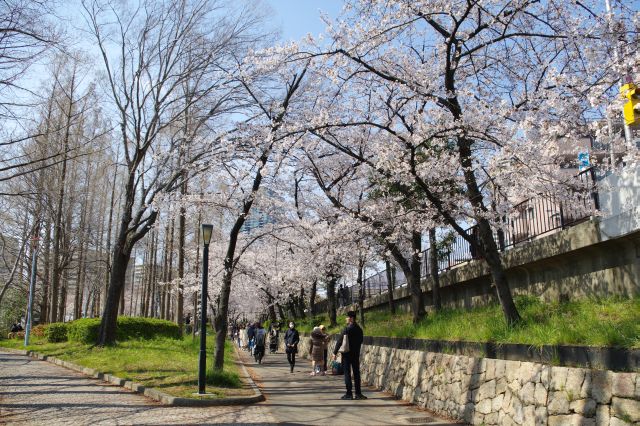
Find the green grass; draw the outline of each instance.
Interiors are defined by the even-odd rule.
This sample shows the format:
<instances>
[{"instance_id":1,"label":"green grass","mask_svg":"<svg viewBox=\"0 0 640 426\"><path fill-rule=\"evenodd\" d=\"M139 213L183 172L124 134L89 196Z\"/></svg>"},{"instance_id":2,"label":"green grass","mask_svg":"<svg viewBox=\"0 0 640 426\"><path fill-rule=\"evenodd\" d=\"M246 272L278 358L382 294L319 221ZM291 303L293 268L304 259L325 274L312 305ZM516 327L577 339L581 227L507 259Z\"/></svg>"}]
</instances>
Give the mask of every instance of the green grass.
<instances>
[{"instance_id":1,"label":"green grass","mask_svg":"<svg viewBox=\"0 0 640 426\"><path fill-rule=\"evenodd\" d=\"M185 336L183 340L160 338L149 340L131 340L120 342L115 346L102 348L76 342L48 343L42 339L34 338L28 349L69 361L142 384L147 387L153 387L175 396L192 397L197 390L199 339L193 340L191 336ZM225 347L225 368L223 372L209 371L207 375L207 391L221 397L231 394L236 395L246 392L242 387L238 372L232 345L228 341ZM0 346L24 349L22 340L0 340ZM208 338L207 362L210 367L213 359L213 335Z\"/></svg>"},{"instance_id":2,"label":"green grass","mask_svg":"<svg viewBox=\"0 0 640 426\"><path fill-rule=\"evenodd\" d=\"M410 313L398 313L392 316L385 308L365 313L365 334L373 336L406 337L440 340L529 344L537 347L556 344L621 347L626 348L640 348L640 298L628 299L609 298L597 299L588 299L562 303L545 303L534 297L517 297L516 302L523 321L515 327L507 327L500 306L494 305L469 310L457 309L445 309L440 312L430 314L418 324L412 324ZM327 315L321 315L311 320L297 321L299 331L309 332L313 326L321 323L328 324ZM330 333L340 332L345 318L338 317L339 326L328 329Z\"/></svg>"}]
</instances>

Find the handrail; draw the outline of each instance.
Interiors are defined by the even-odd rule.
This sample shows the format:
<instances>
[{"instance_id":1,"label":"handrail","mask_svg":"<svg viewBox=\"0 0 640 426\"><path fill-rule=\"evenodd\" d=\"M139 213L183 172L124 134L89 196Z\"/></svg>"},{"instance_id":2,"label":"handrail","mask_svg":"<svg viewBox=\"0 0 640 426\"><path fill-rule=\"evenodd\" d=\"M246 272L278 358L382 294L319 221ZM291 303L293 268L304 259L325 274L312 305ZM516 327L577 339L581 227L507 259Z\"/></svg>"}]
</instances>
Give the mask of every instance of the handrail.
<instances>
[{"instance_id":1,"label":"handrail","mask_svg":"<svg viewBox=\"0 0 640 426\"><path fill-rule=\"evenodd\" d=\"M589 219L594 212L600 209L599 197L597 189L595 168L591 167L574 176L585 188L580 202L576 204L568 203L553 196L542 194L529 198L513 206L512 213L507 217L503 217L502 222L506 225L494 232L494 238L501 252L518 245L575 225ZM438 272L441 273L468 262L481 259L481 257L467 239L457 235L447 251L441 251L438 261ZM386 269L365 278L365 299L388 291ZM337 294L338 304L351 304L358 300L358 290L356 284L345 287L344 294ZM422 252L421 279L430 276L429 253L430 247ZM396 279L395 288L404 287L407 281L401 269L395 268ZM475 224L464 231L479 242L479 235Z\"/></svg>"}]
</instances>

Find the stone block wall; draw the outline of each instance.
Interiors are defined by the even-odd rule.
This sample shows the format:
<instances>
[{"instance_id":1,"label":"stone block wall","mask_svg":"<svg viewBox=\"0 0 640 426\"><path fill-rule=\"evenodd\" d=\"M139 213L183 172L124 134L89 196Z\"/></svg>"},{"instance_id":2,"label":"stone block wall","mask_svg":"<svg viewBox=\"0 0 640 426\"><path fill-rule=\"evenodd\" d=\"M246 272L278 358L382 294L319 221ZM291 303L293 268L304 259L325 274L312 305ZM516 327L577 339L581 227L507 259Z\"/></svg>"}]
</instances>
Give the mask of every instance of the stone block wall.
<instances>
[{"instance_id":1,"label":"stone block wall","mask_svg":"<svg viewBox=\"0 0 640 426\"><path fill-rule=\"evenodd\" d=\"M605 426L640 425L640 373L606 371L581 368L559 367L537 363L473 357L369 345L364 345L361 354L361 370L363 383L393 394L397 397L439 414L475 425ZM310 338L301 334L298 359L308 358ZM331 355L335 342L332 338L329 349Z\"/></svg>"},{"instance_id":2,"label":"stone block wall","mask_svg":"<svg viewBox=\"0 0 640 426\"><path fill-rule=\"evenodd\" d=\"M363 346L361 365L363 380L376 387L439 414L477 425L596 425L610 426L640 424L640 374L552 366L534 363L462 356L375 346Z\"/></svg>"}]
</instances>

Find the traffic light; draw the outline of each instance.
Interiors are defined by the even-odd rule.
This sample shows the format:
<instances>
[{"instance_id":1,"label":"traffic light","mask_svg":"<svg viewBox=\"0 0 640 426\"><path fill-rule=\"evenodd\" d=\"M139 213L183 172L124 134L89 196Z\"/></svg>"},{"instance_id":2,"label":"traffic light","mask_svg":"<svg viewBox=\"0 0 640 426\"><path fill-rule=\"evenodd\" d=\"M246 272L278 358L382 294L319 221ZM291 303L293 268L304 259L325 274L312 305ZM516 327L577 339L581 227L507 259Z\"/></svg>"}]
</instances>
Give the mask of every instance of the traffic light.
<instances>
[{"instance_id":1,"label":"traffic light","mask_svg":"<svg viewBox=\"0 0 640 426\"><path fill-rule=\"evenodd\" d=\"M631 126L640 125L640 91L636 85L632 83L627 83L620 87L620 93L627 100L623 107L623 114L626 125Z\"/></svg>"}]
</instances>

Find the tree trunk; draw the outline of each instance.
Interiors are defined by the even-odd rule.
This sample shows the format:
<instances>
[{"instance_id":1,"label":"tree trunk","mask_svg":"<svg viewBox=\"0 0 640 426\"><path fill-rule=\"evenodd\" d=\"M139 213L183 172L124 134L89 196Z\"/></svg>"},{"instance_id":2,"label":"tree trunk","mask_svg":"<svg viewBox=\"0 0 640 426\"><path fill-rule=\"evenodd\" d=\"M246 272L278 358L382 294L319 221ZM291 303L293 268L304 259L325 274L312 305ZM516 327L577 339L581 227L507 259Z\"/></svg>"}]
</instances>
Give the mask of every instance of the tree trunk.
<instances>
[{"instance_id":1,"label":"tree trunk","mask_svg":"<svg viewBox=\"0 0 640 426\"><path fill-rule=\"evenodd\" d=\"M175 220L176 219L172 219L171 223L170 232L169 250L168 269L168 278L166 287L167 295L167 314L166 318L169 320L174 320L173 311L173 299L171 293L172 288L170 284L173 278L173 269L172 271L173 263L174 240Z\"/></svg>"},{"instance_id":2,"label":"tree trunk","mask_svg":"<svg viewBox=\"0 0 640 426\"><path fill-rule=\"evenodd\" d=\"M107 228L106 247L106 270L104 287L105 301L106 299L110 280L112 248L111 247L112 237L113 219L115 207L115 189L118 169L116 164L115 170L115 175L113 178L110 197L110 204ZM99 294L103 293L99 290L98 297L98 302L100 299ZM117 163L120 157L116 157L116 163ZM100 308L100 302L96 308Z\"/></svg>"},{"instance_id":3,"label":"tree trunk","mask_svg":"<svg viewBox=\"0 0 640 426\"><path fill-rule=\"evenodd\" d=\"M436 236L436 231L434 227L429 230L429 242L430 246L429 253L429 261L430 273L432 280L433 285L432 292L432 298L434 310L437 311L441 310L441 302L439 288L439 281L438 258Z\"/></svg>"},{"instance_id":4,"label":"tree trunk","mask_svg":"<svg viewBox=\"0 0 640 426\"><path fill-rule=\"evenodd\" d=\"M359 291L359 296L358 305L360 313L360 323L363 328L365 326L364 305L364 287L365 283L364 276L364 261L361 259L359 259L357 279L357 283Z\"/></svg>"},{"instance_id":5,"label":"tree trunk","mask_svg":"<svg viewBox=\"0 0 640 426\"><path fill-rule=\"evenodd\" d=\"M336 294L336 286L338 277L332 274L331 272L328 276L327 287L328 312L330 323L330 327L334 327L337 326L337 317Z\"/></svg>"},{"instance_id":6,"label":"tree trunk","mask_svg":"<svg viewBox=\"0 0 640 426\"><path fill-rule=\"evenodd\" d=\"M84 294L82 287L82 271L84 264L83 260L84 252L84 245L85 244L81 243L79 256L78 263L78 268L76 276L76 280L74 300L74 319L78 319L81 318L82 304L82 298Z\"/></svg>"},{"instance_id":7,"label":"tree trunk","mask_svg":"<svg viewBox=\"0 0 640 426\"><path fill-rule=\"evenodd\" d=\"M67 300L68 280L67 276L68 272L63 270L63 275L62 284L60 290L59 304L58 309L58 313L57 317L60 322L65 322L66 304Z\"/></svg>"},{"instance_id":8,"label":"tree trunk","mask_svg":"<svg viewBox=\"0 0 640 426\"><path fill-rule=\"evenodd\" d=\"M45 226L44 249L44 268L42 276L42 282L43 292L42 301L40 309L40 321L46 323L49 317L50 297L50 282L49 278L50 272L50 255L51 233L51 225L49 221L47 221Z\"/></svg>"},{"instance_id":9,"label":"tree trunk","mask_svg":"<svg viewBox=\"0 0 640 426\"><path fill-rule=\"evenodd\" d=\"M300 293L297 299L297 310L298 314L297 317L300 318L304 318L305 314L305 296L304 287L302 284L300 287Z\"/></svg>"},{"instance_id":10,"label":"tree trunk","mask_svg":"<svg viewBox=\"0 0 640 426\"><path fill-rule=\"evenodd\" d=\"M412 320L414 324L417 323L424 318L426 314L424 306L423 295L420 283L421 249L421 233L414 230L411 234L411 240L412 254L410 260L406 259L396 244L387 243L387 246L390 250L396 262L400 265L407 280L411 298L411 302Z\"/></svg>"},{"instance_id":11,"label":"tree trunk","mask_svg":"<svg viewBox=\"0 0 640 426\"><path fill-rule=\"evenodd\" d=\"M150 270L149 262L150 256L150 238L148 238L146 242L143 260L144 274L140 283L139 294L140 299L139 302L139 315L144 318L145 315L145 308L146 294L147 282L149 278Z\"/></svg>"},{"instance_id":12,"label":"tree trunk","mask_svg":"<svg viewBox=\"0 0 640 426\"><path fill-rule=\"evenodd\" d=\"M97 341L100 346L115 344L117 328L117 317L120 294L123 290L127 267L134 244L146 234L157 218L157 211L150 212L144 221L145 227L140 230L131 230L129 227L132 221L132 208L135 197L135 177L134 173L129 173L124 199L125 206L122 212L119 228L114 246L112 259L113 265L110 277L106 301Z\"/></svg>"},{"instance_id":13,"label":"tree trunk","mask_svg":"<svg viewBox=\"0 0 640 426\"><path fill-rule=\"evenodd\" d=\"M281 305L279 304L281 303L276 302L276 307L278 311L279 316L281 320L285 320L287 318Z\"/></svg>"},{"instance_id":14,"label":"tree trunk","mask_svg":"<svg viewBox=\"0 0 640 426\"><path fill-rule=\"evenodd\" d=\"M158 301L158 287L157 283L158 281L157 252L159 236L154 232L155 237L154 242L152 246L152 257L151 261L152 269L151 273L150 302L150 309L149 316L153 318L157 318L159 312Z\"/></svg>"},{"instance_id":15,"label":"tree trunk","mask_svg":"<svg viewBox=\"0 0 640 426\"><path fill-rule=\"evenodd\" d=\"M165 241L163 253L163 281L167 284L169 275L168 270L169 269L168 262L168 253L169 247L167 243L167 239L169 234L169 222L165 226L164 231ZM168 318L167 313L168 313L167 304L167 290L165 285L162 290L161 305L161 317L166 320Z\"/></svg>"},{"instance_id":16,"label":"tree trunk","mask_svg":"<svg viewBox=\"0 0 640 426\"><path fill-rule=\"evenodd\" d=\"M128 315L130 316L134 316L133 310L134 304L135 282L136 284L136 252L134 251L133 259L131 278L131 287L130 294L129 307L129 311Z\"/></svg>"},{"instance_id":17,"label":"tree trunk","mask_svg":"<svg viewBox=\"0 0 640 426\"><path fill-rule=\"evenodd\" d=\"M309 301L309 318L312 318L315 314L315 302L317 290L317 282L315 279L312 283L310 292Z\"/></svg>"},{"instance_id":18,"label":"tree trunk","mask_svg":"<svg viewBox=\"0 0 640 426\"><path fill-rule=\"evenodd\" d=\"M511 292L505 272L502 264L497 245L493 237L493 234L488 220L484 219L479 219L478 224L479 232L482 243L485 248L485 258L490 268L496 290L497 296L503 311L503 313L509 326L513 325L520 321L521 317L513 300Z\"/></svg>"},{"instance_id":19,"label":"tree trunk","mask_svg":"<svg viewBox=\"0 0 640 426\"><path fill-rule=\"evenodd\" d=\"M51 315L50 322L58 322L58 303L62 270L60 263L60 253L63 234L63 229L62 218L65 193L68 155L71 127L71 119L74 102L73 100L75 85L75 71L72 78L68 99L69 102L66 115L65 132L63 139L63 154L61 168L62 166L60 177L58 182L59 188L58 187L57 206L55 212L53 257L52 261L53 265L52 288L52 302L50 311Z\"/></svg>"},{"instance_id":20,"label":"tree trunk","mask_svg":"<svg viewBox=\"0 0 640 426\"><path fill-rule=\"evenodd\" d=\"M269 296L268 297L268 310L269 318L273 324L274 323L277 322L277 316L274 303L273 301L273 297Z\"/></svg>"},{"instance_id":21,"label":"tree trunk","mask_svg":"<svg viewBox=\"0 0 640 426\"><path fill-rule=\"evenodd\" d=\"M199 323L197 319L198 317L198 293L197 289L194 293L193 304L193 317L192 324L193 322L192 335L193 339L195 339L197 328ZM200 256L200 249L201 245L200 240L201 236L201 232L196 232L196 255L195 274L199 279L199 268L201 263ZM198 212L197 226L196 229L200 230L202 222L202 213L200 209ZM201 196L203 195L201 192Z\"/></svg>"},{"instance_id":22,"label":"tree trunk","mask_svg":"<svg viewBox=\"0 0 640 426\"><path fill-rule=\"evenodd\" d=\"M388 298L389 310L394 316L396 312L395 305L394 297L395 279L395 269L387 258L385 261L387 282Z\"/></svg>"},{"instance_id":23,"label":"tree trunk","mask_svg":"<svg viewBox=\"0 0 640 426\"><path fill-rule=\"evenodd\" d=\"M420 282L421 276L421 233L414 231L412 234L412 245L411 268L410 278L408 278L409 284L411 291L412 317L414 325L426 316L424 304L424 298Z\"/></svg>"},{"instance_id":24,"label":"tree trunk","mask_svg":"<svg viewBox=\"0 0 640 426\"><path fill-rule=\"evenodd\" d=\"M483 196L477 181L474 170L472 147L473 141L461 135L457 140L459 162L462 169L467 190L465 194L470 203L478 214L477 221L482 247L477 247L484 255L492 274L497 296L502 308L507 323L510 327L521 320L520 316L513 300L510 287L500 257L497 245L495 241L489 220L483 214L488 211L483 202ZM448 69L445 79L445 87L449 91L448 102L449 109L455 121L462 117L462 109L456 94L454 69Z\"/></svg>"},{"instance_id":25,"label":"tree trunk","mask_svg":"<svg viewBox=\"0 0 640 426\"><path fill-rule=\"evenodd\" d=\"M215 318L214 324L216 335L216 343L214 353L214 369L218 370L222 370L224 366L224 346L226 338L228 323L227 325L228 304L231 286L233 269L227 270L226 268L222 280L222 287L218 303L218 307Z\"/></svg>"},{"instance_id":26,"label":"tree trunk","mask_svg":"<svg viewBox=\"0 0 640 426\"><path fill-rule=\"evenodd\" d=\"M116 340L118 308L118 304L126 275L127 267L130 258L130 254L125 247L123 247L119 241L114 246L112 269L111 270L110 279L105 306L99 331L98 344L102 346L114 344Z\"/></svg>"},{"instance_id":27,"label":"tree trunk","mask_svg":"<svg viewBox=\"0 0 640 426\"><path fill-rule=\"evenodd\" d=\"M63 235L62 223L63 205L65 194L66 173L67 163L68 139L65 139L61 176L59 184L60 186L58 193L57 206L55 213L53 252L52 262L53 264L52 285L52 292L51 312L50 323L58 322L58 309L60 286L62 272L60 256L61 247Z\"/></svg>"},{"instance_id":28,"label":"tree trunk","mask_svg":"<svg viewBox=\"0 0 640 426\"><path fill-rule=\"evenodd\" d=\"M184 288L183 284L185 260L185 244L186 222L186 211L184 207L181 207L180 210L178 236L178 279L179 277L178 285L177 304L176 308L177 314L177 320L181 336L182 336L184 325L184 298L183 294ZM184 181L181 188L182 195L186 195L187 190L186 173L183 173L183 177Z\"/></svg>"}]
</instances>

